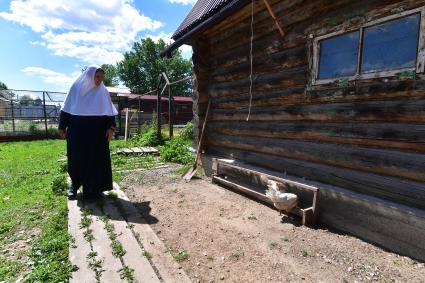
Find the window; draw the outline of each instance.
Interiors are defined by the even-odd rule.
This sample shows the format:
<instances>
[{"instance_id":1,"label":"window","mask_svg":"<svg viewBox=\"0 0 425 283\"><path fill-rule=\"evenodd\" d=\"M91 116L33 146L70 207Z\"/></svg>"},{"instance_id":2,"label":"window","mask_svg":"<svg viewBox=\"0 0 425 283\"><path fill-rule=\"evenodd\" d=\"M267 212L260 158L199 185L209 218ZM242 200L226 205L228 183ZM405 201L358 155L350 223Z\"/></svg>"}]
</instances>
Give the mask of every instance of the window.
<instances>
[{"instance_id":1,"label":"window","mask_svg":"<svg viewBox=\"0 0 425 283\"><path fill-rule=\"evenodd\" d=\"M343 77L355 75L357 71L358 52L359 36L359 31L346 34L327 39L320 42L320 56L319 75L319 79L325 79Z\"/></svg>"},{"instance_id":2,"label":"window","mask_svg":"<svg viewBox=\"0 0 425 283\"><path fill-rule=\"evenodd\" d=\"M370 27L364 29L361 71L365 73L407 68L412 68L416 66L417 52L419 35L420 13L410 16Z\"/></svg>"},{"instance_id":3,"label":"window","mask_svg":"<svg viewBox=\"0 0 425 283\"><path fill-rule=\"evenodd\" d=\"M403 71L408 71L413 70L419 72L423 72L424 62L421 62L425 56L425 43L421 41L420 34L425 32L421 26L423 20L425 7L412 11L404 12L398 15L385 18L365 25L357 30L346 33L336 33L316 38L314 42L314 70L313 83L316 84L333 82L338 79L347 79L352 80L365 78L391 76Z\"/></svg>"}]
</instances>

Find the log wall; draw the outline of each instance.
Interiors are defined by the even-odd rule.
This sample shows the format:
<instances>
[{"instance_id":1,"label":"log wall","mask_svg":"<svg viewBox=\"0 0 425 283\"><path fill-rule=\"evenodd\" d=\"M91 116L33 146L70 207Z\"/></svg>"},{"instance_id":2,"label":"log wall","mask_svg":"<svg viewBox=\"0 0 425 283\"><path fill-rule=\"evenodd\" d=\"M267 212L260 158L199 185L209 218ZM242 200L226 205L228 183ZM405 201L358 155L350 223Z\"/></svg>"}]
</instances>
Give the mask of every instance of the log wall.
<instances>
[{"instance_id":1,"label":"log wall","mask_svg":"<svg viewBox=\"0 0 425 283\"><path fill-rule=\"evenodd\" d=\"M255 1L253 58L254 83L250 121L246 121L249 102L250 4L237 13L211 28L195 39L193 43L195 72L197 80L194 108L197 121L201 126L208 98L212 98L212 107L206 134L206 151L226 157L232 157L251 164L303 178L341 187L353 191L415 207L425 209L425 76L418 74L414 80L399 80L395 77L357 81L343 86L335 84L320 86L310 86L312 63L312 38L344 29L349 29L398 12L425 6L425 0L379 1L328 0L318 1L295 0L269 1L287 35L281 37L265 7L263 1Z\"/></svg>"}]
</instances>

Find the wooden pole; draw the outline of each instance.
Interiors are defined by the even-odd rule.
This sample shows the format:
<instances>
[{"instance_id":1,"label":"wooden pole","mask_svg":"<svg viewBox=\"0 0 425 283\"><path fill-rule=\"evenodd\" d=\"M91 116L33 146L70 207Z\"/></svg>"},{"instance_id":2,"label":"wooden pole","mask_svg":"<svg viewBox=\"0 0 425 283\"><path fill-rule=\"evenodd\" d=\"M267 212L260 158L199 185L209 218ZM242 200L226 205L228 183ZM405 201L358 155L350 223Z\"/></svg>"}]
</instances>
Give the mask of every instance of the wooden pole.
<instances>
[{"instance_id":1,"label":"wooden pole","mask_svg":"<svg viewBox=\"0 0 425 283\"><path fill-rule=\"evenodd\" d=\"M270 5L267 0L263 0L270 15L275 23L276 26L279 31L280 35L283 37L285 34L284 30L283 30Z\"/></svg>"},{"instance_id":2,"label":"wooden pole","mask_svg":"<svg viewBox=\"0 0 425 283\"><path fill-rule=\"evenodd\" d=\"M138 131L136 132L140 133L141 122L140 122L141 106L141 96L139 96L138 107Z\"/></svg>"},{"instance_id":3,"label":"wooden pole","mask_svg":"<svg viewBox=\"0 0 425 283\"><path fill-rule=\"evenodd\" d=\"M125 124L125 141L127 141L128 133L128 129L129 125L128 121L129 115L129 110L128 105L126 109Z\"/></svg>"},{"instance_id":4,"label":"wooden pole","mask_svg":"<svg viewBox=\"0 0 425 283\"><path fill-rule=\"evenodd\" d=\"M119 130L119 134L122 135L122 118L121 111L122 111L121 104L121 100L119 95L118 98L118 112Z\"/></svg>"},{"instance_id":5,"label":"wooden pole","mask_svg":"<svg viewBox=\"0 0 425 283\"><path fill-rule=\"evenodd\" d=\"M173 110L174 106L171 85L168 86L169 96L169 134L170 140L173 136L173 122L174 124Z\"/></svg>"},{"instance_id":6,"label":"wooden pole","mask_svg":"<svg viewBox=\"0 0 425 283\"><path fill-rule=\"evenodd\" d=\"M158 142L161 138L161 102L162 104L161 97L161 93L158 88L157 95L157 136Z\"/></svg>"}]
</instances>

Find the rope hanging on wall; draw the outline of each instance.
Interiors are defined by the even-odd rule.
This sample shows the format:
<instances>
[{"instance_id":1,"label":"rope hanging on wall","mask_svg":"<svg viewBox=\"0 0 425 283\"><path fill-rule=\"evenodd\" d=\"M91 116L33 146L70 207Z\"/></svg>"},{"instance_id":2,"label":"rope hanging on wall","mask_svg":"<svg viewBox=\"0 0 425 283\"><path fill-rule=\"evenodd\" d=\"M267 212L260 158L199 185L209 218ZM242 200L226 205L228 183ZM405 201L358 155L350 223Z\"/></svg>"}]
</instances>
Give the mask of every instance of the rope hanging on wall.
<instances>
[{"instance_id":1,"label":"rope hanging on wall","mask_svg":"<svg viewBox=\"0 0 425 283\"><path fill-rule=\"evenodd\" d=\"M250 98L249 102L248 113L246 120L247 121L249 121L250 116L251 112L252 100L252 94L253 80L252 75L253 77L253 40L254 34L253 30L254 14L254 0L252 0L251 3L251 29L250 48L250 75L249 77L250 81L249 94Z\"/></svg>"}]
</instances>

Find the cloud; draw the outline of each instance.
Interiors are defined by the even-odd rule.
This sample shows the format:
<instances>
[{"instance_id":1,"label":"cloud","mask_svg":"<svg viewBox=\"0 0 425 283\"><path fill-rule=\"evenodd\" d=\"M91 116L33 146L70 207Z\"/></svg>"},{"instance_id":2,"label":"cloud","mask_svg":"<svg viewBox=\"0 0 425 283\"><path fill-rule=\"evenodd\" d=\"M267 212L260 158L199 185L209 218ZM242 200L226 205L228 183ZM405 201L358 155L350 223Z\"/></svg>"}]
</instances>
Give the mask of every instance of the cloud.
<instances>
[{"instance_id":1,"label":"cloud","mask_svg":"<svg viewBox=\"0 0 425 283\"><path fill-rule=\"evenodd\" d=\"M81 73L82 72L74 72L70 75L68 75L48 69L39 67L27 67L21 70L21 71L26 74L31 76L35 76L40 78L46 83L55 85L59 87L64 90L68 90L72 84Z\"/></svg>"},{"instance_id":2,"label":"cloud","mask_svg":"<svg viewBox=\"0 0 425 283\"><path fill-rule=\"evenodd\" d=\"M154 20L140 13L132 4L132 0L118 0L100 1L90 0L84 1L52 0L12 0L10 6L10 12L0 12L0 17L29 27L35 32L42 34L46 47L56 55L76 58L88 63L115 63L123 58L123 51L128 50L132 43L136 40L139 33L143 31L153 31L163 26L161 22ZM31 44L43 45L33 42Z\"/></svg>"},{"instance_id":3,"label":"cloud","mask_svg":"<svg viewBox=\"0 0 425 283\"><path fill-rule=\"evenodd\" d=\"M171 38L172 34L173 33L166 33L162 32L156 35L147 35L144 37L150 37L153 41L157 42L160 38L161 39L168 44L170 44L175 41ZM192 47L188 45L183 45L178 49L182 52L182 56L185 58L190 58L192 54Z\"/></svg>"},{"instance_id":4,"label":"cloud","mask_svg":"<svg viewBox=\"0 0 425 283\"><path fill-rule=\"evenodd\" d=\"M170 3L174 3L186 5L193 5L198 1L196 0L169 0Z\"/></svg>"},{"instance_id":5,"label":"cloud","mask_svg":"<svg viewBox=\"0 0 425 283\"><path fill-rule=\"evenodd\" d=\"M46 43L41 41L30 41L29 43L32 45L46 46Z\"/></svg>"}]
</instances>

